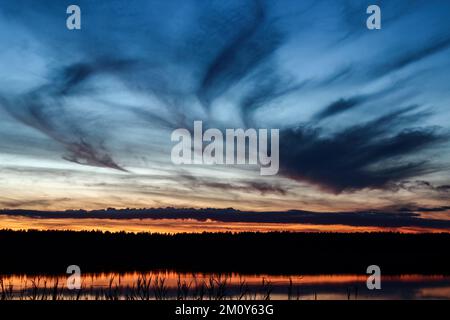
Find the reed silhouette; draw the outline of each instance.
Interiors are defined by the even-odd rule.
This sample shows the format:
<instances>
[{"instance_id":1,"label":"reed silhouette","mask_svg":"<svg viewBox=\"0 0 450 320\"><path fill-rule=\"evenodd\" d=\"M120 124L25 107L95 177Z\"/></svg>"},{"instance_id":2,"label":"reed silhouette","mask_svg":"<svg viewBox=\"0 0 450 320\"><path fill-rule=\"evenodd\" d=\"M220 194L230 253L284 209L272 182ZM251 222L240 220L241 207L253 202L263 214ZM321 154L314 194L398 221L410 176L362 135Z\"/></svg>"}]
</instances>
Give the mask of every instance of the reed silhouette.
<instances>
[{"instance_id":1,"label":"reed silhouette","mask_svg":"<svg viewBox=\"0 0 450 320\"><path fill-rule=\"evenodd\" d=\"M236 287L231 284L227 275L220 274L202 280L194 278L187 284L185 279L180 278L175 288L169 288L166 282L166 278L162 276L148 277L142 273L133 284L122 286L120 276L116 279L113 275L109 279L109 285L105 287L98 287L94 285L82 285L80 289L69 290L56 276L52 282L50 277L45 280L40 275L25 281L16 287L0 277L0 300L123 300L270 300L273 289L270 282L262 278L260 287L249 289L240 285Z\"/></svg>"}]
</instances>

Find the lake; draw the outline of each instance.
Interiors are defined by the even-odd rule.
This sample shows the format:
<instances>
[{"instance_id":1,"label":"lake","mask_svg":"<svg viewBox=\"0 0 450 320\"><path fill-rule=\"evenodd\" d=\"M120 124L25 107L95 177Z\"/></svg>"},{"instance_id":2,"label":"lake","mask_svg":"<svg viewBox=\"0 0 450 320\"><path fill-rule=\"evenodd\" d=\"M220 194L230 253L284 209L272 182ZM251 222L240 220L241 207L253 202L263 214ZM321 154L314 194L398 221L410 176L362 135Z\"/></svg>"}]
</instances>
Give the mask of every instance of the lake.
<instances>
[{"instance_id":1,"label":"lake","mask_svg":"<svg viewBox=\"0 0 450 320\"><path fill-rule=\"evenodd\" d=\"M132 272L128 273L105 273L85 274L81 276L81 290L68 290L67 285L67 275L6 275L0 276L0 299L52 300L57 299L82 299L112 300L119 299L142 300L179 299L198 299L202 300L239 299L245 300L262 299L283 300L288 299L297 300L400 299L450 299L450 276L445 275L386 275L381 277L381 290L369 290L366 286L366 276L353 274L311 275L246 275L234 273L228 274L194 273L180 273L173 271L154 271L143 273Z\"/></svg>"}]
</instances>

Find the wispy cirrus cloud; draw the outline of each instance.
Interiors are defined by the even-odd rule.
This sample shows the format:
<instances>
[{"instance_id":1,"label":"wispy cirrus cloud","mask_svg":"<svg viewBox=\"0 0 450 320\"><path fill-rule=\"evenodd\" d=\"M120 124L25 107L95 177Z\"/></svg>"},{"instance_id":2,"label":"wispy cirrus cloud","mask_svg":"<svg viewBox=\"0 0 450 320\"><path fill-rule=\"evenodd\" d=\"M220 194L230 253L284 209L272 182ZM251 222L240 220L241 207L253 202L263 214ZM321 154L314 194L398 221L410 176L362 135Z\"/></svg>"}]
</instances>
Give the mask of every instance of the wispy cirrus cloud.
<instances>
[{"instance_id":1,"label":"wispy cirrus cloud","mask_svg":"<svg viewBox=\"0 0 450 320\"><path fill-rule=\"evenodd\" d=\"M92 89L86 84L94 75L105 73L118 73L124 68L129 68L133 62L126 60L119 60L103 58L98 60L87 63L86 62L73 64L56 71L48 83L18 96L6 98L4 93L0 95L2 105L7 112L20 122L37 130L59 143L66 149L67 153L63 159L80 164L116 169L123 171L127 171L116 163L101 142L102 137L94 137L83 131L81 120L75 115L67 113L67 108L64 104L64 99L68 97L83 93L83 91Z\"/></svg>"},{"instance_id":2,"label":"wispy cirrus cloud","mask_svg":"<svg viewBox=\"0 0 450 320\"><path fill-rule=\"evenodd\" d=\"M8 49L1 52L2 70L6 75L0 79L0 105L9 117L2 118L0 131L8 136L24 136L15 147L2 151L20 150L20 162L27 167L39 149L64 160L63 164L48 161L47 166L75 166L77 176L91 186L102 188L80 173L89 169L76 164L126 171L131 178L145 171L149 176L132 191L139 195L139 187L152 185L154 177L157 192L173 198L178 190L167 186L178 179L183 190L210 190L201 197L212 199L219 193L221 198L235 201L238 191L244 201L255 195L271 195L281 198L293 197L291 187L306 188L318 197L340 195L340 200L350 193L377 191L380 203L404 180L428 180L438 187L420 193L422 197L434 200L436 190L447 190L448 162L448 106L450 100L446 86L450 67L446 55L449 49L448 4L420 1L412 3L382 2L383 30L371 32L365 28L365 2L305 1L194 1L152 2L138 0L125 6L118 1L79 1L83 14L83 28L78 32L66 31L64 22L66 3L43 0L30 6L28 1L5 2L0 11L0 39ZM218 179L215 171L204 168L194 173L196 179L188 179L170 164L170 130L179 127L190 128L194 120L203 120L206 127L229 128L244 127L281 128L281 175L270 181L257 180L251 170L230 172ZM103 184L103 192L132 190L125 178ZM298 194L299 202L308 204L307 196ZM164 170L171 170L171 175L156 178ZM439 173L440 180L436 185L436 177L427 177L432 173ZM434 24L414 24L418 19ZM61 149L50 149L48 144L59 145Z\"/></svg>"},{"instance_id":3,"label":"wispy cirrus cloud","mask_svg":"<svg viewBox=\"0 0 450 320\"><path fill-rule=\"evenodd\" d=\"M417 107L413 106L392 112L372 121L359 125L355 125L328 136L322 133L320 128L301 127L284 130L281 134L283 138L280 143L280 172L294 179L305 180L317 185L323 189L336 193L366 188L387 188L390 183L441 170L426 159L421 159L416 156L426 150L440 143L445 143L448 138L448 132L443 132L434 127L405 127L405 123L411 125L423 118L423 114L416 111Z\"/></svg>"}]
</instances>

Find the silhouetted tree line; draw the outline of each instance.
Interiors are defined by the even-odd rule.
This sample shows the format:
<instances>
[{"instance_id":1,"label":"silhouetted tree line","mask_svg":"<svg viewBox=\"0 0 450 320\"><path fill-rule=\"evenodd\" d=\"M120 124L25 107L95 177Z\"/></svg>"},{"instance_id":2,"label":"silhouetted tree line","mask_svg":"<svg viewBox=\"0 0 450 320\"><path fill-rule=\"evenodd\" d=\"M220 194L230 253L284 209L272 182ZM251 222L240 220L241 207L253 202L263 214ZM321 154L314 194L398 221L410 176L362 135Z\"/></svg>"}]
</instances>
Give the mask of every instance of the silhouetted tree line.
<instances>
[{"instance_id":1,"label":"silhouetted tree line","mask_svg":"<svg viewBox=\"0 0 450 320\"><path fill-rule=\"evenodd\" d=\"M262 233L215 233L166 235L142 233L138 234L125 233L54 231L10 231L2 230L0 234L0 242L2 246L0 257L0 273L64 273L68 265L79 265L83 272L114 271L143 271L153 269L170 269L189 272L226 272L296 274L301 273L365 273L367 266L374 264L379 265L384 274L415 273L429 273L450 274L449 248L450 244L450 234L354 233L350 234L334 233L290 233L284 232Z\"/></svg>"}]
</instances>

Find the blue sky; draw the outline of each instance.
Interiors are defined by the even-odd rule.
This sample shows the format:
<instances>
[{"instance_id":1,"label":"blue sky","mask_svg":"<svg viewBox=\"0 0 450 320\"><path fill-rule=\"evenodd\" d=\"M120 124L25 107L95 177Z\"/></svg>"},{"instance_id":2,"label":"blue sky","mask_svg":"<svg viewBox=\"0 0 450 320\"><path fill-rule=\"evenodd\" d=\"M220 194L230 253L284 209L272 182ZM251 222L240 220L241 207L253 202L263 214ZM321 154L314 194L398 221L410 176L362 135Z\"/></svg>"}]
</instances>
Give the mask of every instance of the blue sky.
<instances>
[{"instance_id":1,"label":"blue sky","mask_svg":"<svg viewBox=\"0 0 450 320\"><path fill-rule=\"evenodd\" d=\"M447 205L450 191L450 157L448 140L450 117L450 1L98 1L0 1L0 136L0 207L47 209L168 206L225 207L258 210L305 209L319 211L356 210L402 206L433 207ZM191 128L194 120L202 120L209 128L280 128L280 173L274 177L261 177L256 166L174 166L170 160L170 132L179 127ZM79 4L82 14L82 30L69 31L66 27L66 7L71 4ZM365 25L368 4L378 4L382 11L382 30L368 30ZM433 215L448 218L447 211Z\"/></svg>"}]
</instances>

